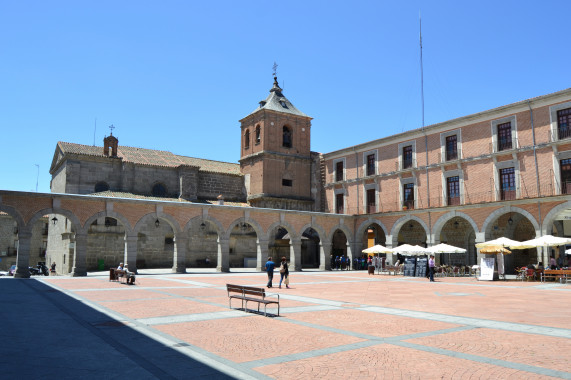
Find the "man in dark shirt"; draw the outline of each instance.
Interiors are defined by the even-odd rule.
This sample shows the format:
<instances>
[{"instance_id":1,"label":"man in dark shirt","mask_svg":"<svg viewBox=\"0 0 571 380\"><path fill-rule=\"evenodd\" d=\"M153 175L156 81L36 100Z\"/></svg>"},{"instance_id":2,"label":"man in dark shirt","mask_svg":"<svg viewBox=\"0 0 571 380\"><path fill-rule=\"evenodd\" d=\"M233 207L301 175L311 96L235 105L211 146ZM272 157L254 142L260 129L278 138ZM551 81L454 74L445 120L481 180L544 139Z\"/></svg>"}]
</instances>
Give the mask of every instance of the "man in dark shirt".
<instances>
[{"instance_id":1,"label":"man in dark shirt","mask_svg":"<svg viewBox=\"0 0 571 380\"><path fill-rule=\"evenodd\" d=\"M268 261L267 261L265 266L268 277L268 281L267 286L268 288L272 288L273 272L274 272L275 264L272 260L272 257L268 257Z\"/></svg>"}]
</instances>

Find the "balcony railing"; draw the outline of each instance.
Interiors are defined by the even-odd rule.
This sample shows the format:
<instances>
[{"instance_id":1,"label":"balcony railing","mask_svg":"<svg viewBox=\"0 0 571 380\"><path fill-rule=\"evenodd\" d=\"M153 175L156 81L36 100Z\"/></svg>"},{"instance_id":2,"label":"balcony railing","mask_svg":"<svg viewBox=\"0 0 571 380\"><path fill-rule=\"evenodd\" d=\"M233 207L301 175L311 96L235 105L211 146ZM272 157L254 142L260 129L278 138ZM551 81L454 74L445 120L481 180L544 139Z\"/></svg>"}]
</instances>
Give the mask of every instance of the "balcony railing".
<instances>
[{"instance_id":1,"label":"balcony railing","mask_svg":"<svg viewBox=\"0 0 571 380\"><path fill-rule=\"evenodd\" d=\"M461 201L461 199L459 195L457 196L449 196L447 200L448 205L451 206L456 206L460 205Z\"/></svg>"},{"instance_id":2,"label":"balcony railing","mask_svg":"<svg viewBox=\"0 0 571 380\"><path fill-rule=\"evenodd\" d=\"M494 143L490 143L489 146L489 154L496 153L503 151L506 151L514 149L518 149L520 148L519 139L517 138L514 138L510 139L500 139Z\"/></svg>"},{"instance_id":3,"label":"balcony railing","mask_svg":"<svg viewBox=\"0 0 571 380\"><path fill-rule=\"evenodd\" d=\"M414 168L418 165L416 165L416 160L414 159L411 159L407 160L402 160L402 162L396 161L395 164L395 171L404 170Z\"/></svg>"}]
</instances>

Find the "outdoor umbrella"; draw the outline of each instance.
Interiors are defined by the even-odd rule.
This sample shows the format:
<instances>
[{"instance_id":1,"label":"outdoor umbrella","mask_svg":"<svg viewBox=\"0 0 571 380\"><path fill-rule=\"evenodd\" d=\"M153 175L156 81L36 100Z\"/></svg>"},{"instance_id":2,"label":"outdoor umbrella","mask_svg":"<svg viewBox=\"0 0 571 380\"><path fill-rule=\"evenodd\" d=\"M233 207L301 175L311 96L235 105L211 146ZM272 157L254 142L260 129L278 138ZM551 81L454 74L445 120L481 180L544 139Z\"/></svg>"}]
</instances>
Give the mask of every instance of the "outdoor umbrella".
<instances>
[{"instance_id":1,"label":"outdoor umbrella","mask_svg":"<svg viewBox=\"0 0 571 380\"><path fill-rule=\"evenodd\" d=\"M363 250L362 252L368 254L391 253L394 252L390 249L379 244L373 246Z\"/></svg>"},{"instance_id":2,"label":"outdoor umbrella","mask_svg":"<svg viewBox=\"0 0 571 380\"><path fill-rule=\"evenodd\" d=\"M426 249L417 245L414 245L404 244L392 249L392 253L399 253L403 255L420 255L429 253Z\"/></svg>"},{"instance_id":3,"label":"outdoor umbrella","mask_svg":"<svg viewBox=\"0 0 571 380\"><path fill-rule=\"evenodd\" d=\"M448 259L447 264L449 264L450 260L450 253L464 253L468 251L465 249L449 245L444 243L441 243L434 246L425 249L431 253L448 253Z\"/></svg>"},{"instance_id":4,"label":"outdoor umbrella","mask_svg":"<svg viewBox=\"0 0 571 380\"><path fill-rule=\"evenodd\" d=\"M511 252L510 250L502 246L495 246L491 245L480 249L480 253L489 254L510 254Z\"/></svg>"},{"instance_id":5,"label":"outdoor umbrella","mask_svg":"<svg viewBox=\"0 0 571 380\"><path fill-rule=\"evenodd\" d=\"M558 237L550 235L545 235L538 238L533 239L522 242L517 246L510 246L510 248L515 249L521 249L520 246L523 248L530 248L548 246L559 246L567 244L571 244L571 239L562 237Z\"/></svg>"},{"instance_id":6,"label":"outdoor umbrella","mask_svg":"<svg viewBox=\"0 0 571 380\"><path fill-rule=\"evenodd\" d=\"M506 238L507 237L501 237L496 239L476 244L475 243L476 248L482 248L490 246L511 247L521 245L521 242Z\"/></svg>"}]
</instances>

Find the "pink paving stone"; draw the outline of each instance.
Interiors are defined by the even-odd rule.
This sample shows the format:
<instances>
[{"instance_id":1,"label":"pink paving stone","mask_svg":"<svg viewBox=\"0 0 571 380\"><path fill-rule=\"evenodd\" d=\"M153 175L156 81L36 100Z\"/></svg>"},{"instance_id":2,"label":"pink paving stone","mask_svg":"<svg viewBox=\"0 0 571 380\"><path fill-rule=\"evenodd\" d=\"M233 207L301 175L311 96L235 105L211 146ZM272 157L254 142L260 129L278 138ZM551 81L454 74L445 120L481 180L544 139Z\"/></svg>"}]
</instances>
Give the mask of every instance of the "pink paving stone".
<instances>
[{"instance_id":1,"label":"pink paving stone","mask_svg":"<svg viewBox=\"0 0 571 380\"><path fill-rule=\"evenodd\" d=\"M386 344L380 345L311 358L255 368L259 372L276 379L394 379L468 379L472 380L499 379L519 380L530 379L552 379L552 378L522 371L435 354Z\"/></svg>"},{"instance_id":2,"label":"pink paving stone","mask_svg":"<svg viewBox=\"0 0 571 380\"><path fill-rule=\"evenodd\" d=\"M423 320L357 310L345 309L340 310L318 311L311 312L293 313L287 316L288 318L338 329L381 337L388 337L430 331L440 330L457 327L457 325L443 322Z\"/></svg>"},{"instance_id":3,"label":"pink paving stone","mask_svg":"<svg viewBox=\"0 0 571 380\"><path fill-rule=\"evenodd\" d=\"M170 298L169 295L153 292L148 290L129 287L128 289L124 289L97 291L86 291L78 292L79 295L92 301L109 301L132 300L136 300L140 299L147 300L163 298Z\"/></svg>"},{"instance_id":4,"label":"pink paving stone","mask_svg":"<svg viewBox=\"0 0 571 380\"><path fill-rule=\"evenodd\" d=\"M122 300L121 302L113 301L100 301L101 305L105 307L113 310L133 319L180 315L215 312L225 311L224 308L183 299L177 298L171 298L167 299L139 300Z\"/></svg>"},{"instance_id":5,"label":"pink paving stone","mask_svg":"<svg viewBox=\"0 0 571 380\"><path fill-rule=\"evenodd\" d=\"M265 317L258 315L248 316L248 317L163 325L156 325L155 328L190 344L198 346L210 352L236 362L243 362L337 346L362 341L362 339L319 330L304 326L295 325L275 319Z\"/></svg>"},{"instance_id":6,"label":"pink paving stone","mask_svg":"<svg viewBox=\"0 0 571 380\"><path fill-rule=\"evenodd\" d=\"M557 370L565 372L569 370L569 356L571 352L571 340L562 338L482 328L408 340L408 342L471 354Z\"/></svg>"},{"instance_id":7,"label":"pink paving stone","mask_svg":"<svg viewBox=\"0 0 571 380\"><path fill-rule=\"evenodd\" d=\"M108 278L97 278L75 278L57 279L47 278L45 281L52 284L64 289L115 289L124 288L128 286L115 281L109 281Z\"/></svg>"}]
</instances>

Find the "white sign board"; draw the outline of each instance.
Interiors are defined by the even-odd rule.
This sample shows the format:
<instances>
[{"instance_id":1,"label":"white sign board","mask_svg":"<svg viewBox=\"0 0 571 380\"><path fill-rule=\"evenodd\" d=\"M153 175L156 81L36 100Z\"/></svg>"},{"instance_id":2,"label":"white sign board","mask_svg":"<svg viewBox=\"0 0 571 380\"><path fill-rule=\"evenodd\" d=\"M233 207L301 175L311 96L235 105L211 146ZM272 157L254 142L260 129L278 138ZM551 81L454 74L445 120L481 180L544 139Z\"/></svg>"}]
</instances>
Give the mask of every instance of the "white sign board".
<instances>
[{"instance_id":1,"label":"white sign board","mask_svg":"<svg viewBox=\"0 0 571 380\"><path fill-rule=\"evenodd\" d=\"M481 258L481 262L480 269L481 273L479 279L480 280L491 281L493 280L494 268L494 262L495 262L494 258Z\"/></svg>"}]
</instances>

